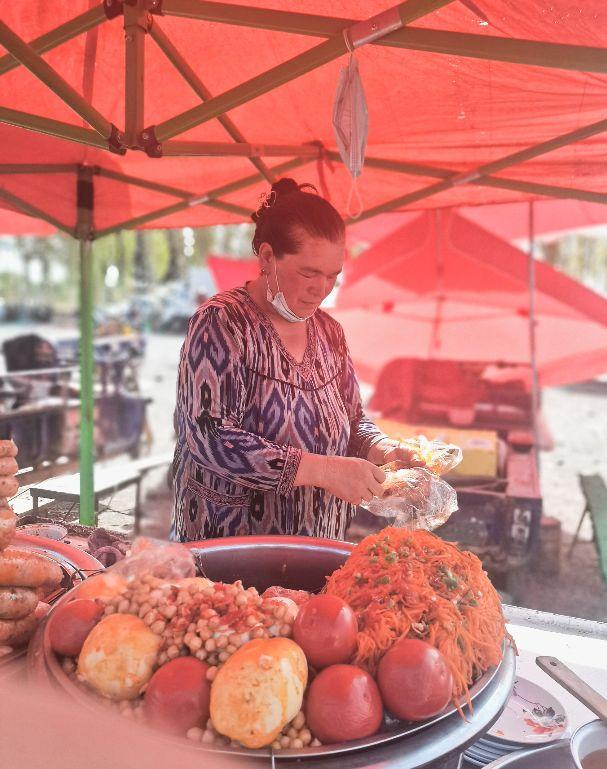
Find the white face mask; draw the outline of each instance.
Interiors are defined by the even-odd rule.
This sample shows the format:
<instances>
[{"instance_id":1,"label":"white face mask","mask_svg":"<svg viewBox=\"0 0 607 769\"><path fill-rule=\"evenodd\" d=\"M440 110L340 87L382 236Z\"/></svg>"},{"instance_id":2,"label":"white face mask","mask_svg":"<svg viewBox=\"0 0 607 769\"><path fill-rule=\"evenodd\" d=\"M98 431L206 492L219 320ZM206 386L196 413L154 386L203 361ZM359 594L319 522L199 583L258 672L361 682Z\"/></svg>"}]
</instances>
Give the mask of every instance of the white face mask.
<instances>
[{"instance_id":1,"label":"white face mask","mask_svg":"<svg viewBox=\"0 0 607 769\"><path fill-rule=\"evenodd\" d=\"M312 315L301 317L292 312L283 293L280 289L276 269L276 261L274 261L275 277L278 291L273 297L269 284L268 277L266 273L267 292L266 295L268 301L282 318L291 323L302 322L306 321Z\"/></svg>"}]
</instances>

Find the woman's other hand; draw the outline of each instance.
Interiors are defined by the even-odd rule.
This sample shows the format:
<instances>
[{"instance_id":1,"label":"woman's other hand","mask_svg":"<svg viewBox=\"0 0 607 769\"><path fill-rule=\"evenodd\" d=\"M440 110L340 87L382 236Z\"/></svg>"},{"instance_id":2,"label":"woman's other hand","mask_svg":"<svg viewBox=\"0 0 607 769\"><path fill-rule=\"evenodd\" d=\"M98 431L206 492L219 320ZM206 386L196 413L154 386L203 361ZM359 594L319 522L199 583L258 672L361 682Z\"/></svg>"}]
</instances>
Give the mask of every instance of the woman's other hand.
<instances>
[{"instance_id":1,"label":"woman's other hand","mask_svg":"<svg viewBox=\"0 0 607 769\"><path fill-rule=\"evenodd\" d=\"M358 458L337 456L322 456L311 454L304 454L302 458L295 482L296 486L303 485L316 486L339 498L356 505L369 501L375 496L382 497L384 490L381 484L385 481L385 473L378 467L367 460Z\"/></svg>"},{"instance_id":2,"label":"woman's other hand","mask_svg":"<svg viewBox=\"0 0 607 769\"><path fill-rule=\"evenodd\" d=\"M373 446L369 453L368 460L377 465L384 465L393 462L398 462L407 467L425 467L425 462L418 457L414 451L398 441L391 439L384 439Z\"/></svg>"}]
</instances>

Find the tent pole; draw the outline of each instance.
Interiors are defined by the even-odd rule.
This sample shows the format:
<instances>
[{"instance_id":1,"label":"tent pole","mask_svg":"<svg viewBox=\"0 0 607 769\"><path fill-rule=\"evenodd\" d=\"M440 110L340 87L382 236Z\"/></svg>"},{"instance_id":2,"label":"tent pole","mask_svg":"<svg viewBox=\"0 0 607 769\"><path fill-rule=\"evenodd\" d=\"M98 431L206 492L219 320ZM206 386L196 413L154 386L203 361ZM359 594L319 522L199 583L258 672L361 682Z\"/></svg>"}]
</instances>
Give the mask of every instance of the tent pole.
<instances>
[{"instance_id":1,"label":"tent pole","mask_svg":"<svg viewBox=\"0 0 607 769\"><path fill-rule=\"evenodd\" d=\"M95 131L60 121L0 106L0 122L74 142L109 150L108 141Z\"/></svg>"},{"instance_id":2,"label":"tent pole","mask_svg":"<svg viewBox=\"0 0 607 769\"><path fill-rule=\"evenodd\" d=\"M529 345L532 380L531 384L532 420L535 450L539 460L539 430L538 415L540 404L540 392L537 359L536 318L536 282L535 259L535 235L534 202L530 200L528 211L529 242L528 261L529 320Z\"/></svg>"},{"instance_id":3,"label":"tent pole","mask_svg":"<svg viewBox=\"0 0 607 769\"><path fill-rule=\"evenodd\" d=\"M78 222L77 231L79 242L80 270L80 466L80 501L79 520L82 525L96 526L96 516L94 494L94 401L93 298L92 245L91 241L93 205L93 173L91 168L80 167L77 184L78 208Z\"/></svg>"}]
</instances>

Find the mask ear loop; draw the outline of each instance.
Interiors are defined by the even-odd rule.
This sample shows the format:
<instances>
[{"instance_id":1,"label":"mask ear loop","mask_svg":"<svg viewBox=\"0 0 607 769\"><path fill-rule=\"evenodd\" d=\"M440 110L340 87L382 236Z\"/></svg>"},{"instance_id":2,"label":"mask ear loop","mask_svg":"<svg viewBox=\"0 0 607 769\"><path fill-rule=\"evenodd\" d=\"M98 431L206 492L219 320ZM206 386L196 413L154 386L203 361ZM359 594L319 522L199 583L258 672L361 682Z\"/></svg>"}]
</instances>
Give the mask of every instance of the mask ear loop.
<instances>
[{"instance_id":1,"label":"mask ear loop","mask_svg":"<svg viewBox=\"0 0 607 769\"><path fill-rule=\"evenodd\" d=\"M358 178L352 177L351 183L346 204L346 210L347 214L350 218L355 220L358 219L364 210L364 206L358 183ZM353 201L357 203L357 208L353 210L352 205Z\"/></svg>"}]
</instances>

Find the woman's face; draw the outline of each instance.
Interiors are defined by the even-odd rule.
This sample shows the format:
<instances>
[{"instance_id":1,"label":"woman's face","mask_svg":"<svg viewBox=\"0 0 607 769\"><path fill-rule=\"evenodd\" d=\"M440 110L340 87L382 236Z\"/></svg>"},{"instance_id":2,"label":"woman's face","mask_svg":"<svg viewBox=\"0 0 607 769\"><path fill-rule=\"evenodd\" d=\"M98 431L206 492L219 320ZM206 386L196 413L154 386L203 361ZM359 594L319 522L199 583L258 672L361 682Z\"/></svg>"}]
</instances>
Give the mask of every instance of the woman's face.
<instances>
[{"instance_id":1,"label":"woman's face","mask_svg":"<svg viewBox=\"0 0 607 769\"><path fill-rule=\"evenodd\" d=\"M278 290L282 290L290 310L301 317L307 317L313 314L332 290L338 276L342 271L345 253L345 242L342 240L335 242L302 234L300 249L295 253L285 253L282 257L275 259L271 246L266 243L261 244L259 255L261 265L266 274L272 294L276 294Z\"/></svg>"}]
</instances>

